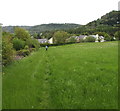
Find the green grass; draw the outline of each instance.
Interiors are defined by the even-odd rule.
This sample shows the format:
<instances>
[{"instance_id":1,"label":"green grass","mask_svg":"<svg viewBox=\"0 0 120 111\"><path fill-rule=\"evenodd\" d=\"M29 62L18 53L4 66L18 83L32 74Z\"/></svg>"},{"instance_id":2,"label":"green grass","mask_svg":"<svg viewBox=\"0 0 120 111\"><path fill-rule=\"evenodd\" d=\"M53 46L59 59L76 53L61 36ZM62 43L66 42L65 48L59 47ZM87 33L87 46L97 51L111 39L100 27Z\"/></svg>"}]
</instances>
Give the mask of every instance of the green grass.
<instances>
[{"instance_id":1,"label":"green grass","mask_svg":"<svg viewBox=\"0 0 120 111\"><path fill-rule=\"evenodd\" d=\"M61 109L114 109L118 108L118 93L117 95L118 89L118 42L106 42L104 43L84 43L76 44L61 46L53 47L49 47L48 51L45 51L45 48L42 48L37 52L32 53L31 55L23 59L8 66L3 68L3 109Z\"/></svg>"}]
</instances>

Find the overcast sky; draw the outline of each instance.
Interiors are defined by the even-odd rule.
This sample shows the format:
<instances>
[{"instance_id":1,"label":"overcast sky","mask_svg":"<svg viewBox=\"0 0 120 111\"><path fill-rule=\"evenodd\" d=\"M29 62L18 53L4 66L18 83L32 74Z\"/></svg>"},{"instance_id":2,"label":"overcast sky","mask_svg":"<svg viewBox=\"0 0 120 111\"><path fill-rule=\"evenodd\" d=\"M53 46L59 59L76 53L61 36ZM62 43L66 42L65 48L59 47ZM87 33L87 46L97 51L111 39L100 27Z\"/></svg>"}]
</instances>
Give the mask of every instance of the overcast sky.
<instances>
[{"instance_id":1,"label":"overcast sky","mask_svg":"<svg viewBox=\"0 0 120 111\"><path fill-rule=\"evenodd\" d=\"M0 0L0 5L1 3L0 10L0 23L4 24L3 25L3 26L14 25L26 25L30 26L42 24L51 23L73 23L85 25L87 23L97 19L109 12L113 10L118 10L118 1L120 0Z\"/></svg>"}]
</instances>

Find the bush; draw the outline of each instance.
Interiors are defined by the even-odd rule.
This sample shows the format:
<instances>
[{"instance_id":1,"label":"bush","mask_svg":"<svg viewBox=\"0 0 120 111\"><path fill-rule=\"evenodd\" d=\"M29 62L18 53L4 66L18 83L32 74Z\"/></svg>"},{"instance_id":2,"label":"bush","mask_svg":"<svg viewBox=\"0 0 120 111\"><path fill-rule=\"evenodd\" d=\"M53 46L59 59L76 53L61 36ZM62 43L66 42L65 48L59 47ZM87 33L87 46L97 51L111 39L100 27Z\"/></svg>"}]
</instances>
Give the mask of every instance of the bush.
<instances>
[{"instance_id":1,"label":"bush","mask_svg":"<svg viewBox=\"0 0 120 111\"><path fill-rule=\"evenodd\" d=\"M39 49L40 45L41 44L37 41L39 40L33 39L33 47L34 45L33 49L34 47L37 51Z\"/></svg>"},{"instance_id":2,"label":"bush","mask_svg":"<svg viewBox=\"0 0 120 111\"><path fill-rule=\"evenodd\" d=\"M37 49L33 48L28 49L31 51L29 52L37 51L35 50Z\"/></svg>"},{"instance_id":3,"label":"bush","mask_svg":"<svg viewBox=\"0 0 120 111\"><path fill-rule=\"evenodd\" d=\"M13 48L17 50L15 51L23 49L25 46L25 41L22 40L17 38L14 38L12 42L13 42Z\"/></svg>"},{"instance_id":4,"label":"bush","mask_svg":"<svg viewBox=\"0 0 120 111\"><path fill-rule=\"evenodd\" d=\"M83 41L88 42L95 42L95 38L90 36L89 37L85 37L87 38Z\"/></svg>"},{"instance_id":5,"label":"bush","mask_svg":"<svg viewBox=\"0 0 120 111\"><path fill-rule=\"evenodd\" d=\"M12 62L14 58L15 51L13 49L13 45L9 40L8 38L4 37L2 39L2 64L5 65L6 65Z\"/></svg>"},{"instance_id":6,"label":"bush","mask_svg":"<svg viewBox=\"0 0 120 111\"><path fill-rule=\"evenodd\" d=\"M29 49L29 46L27 45L23 48L25 49Z\"/></svg>"},{"instance_id":7,"label":"bush","mask_svg":"<svg viewBox=\"0 0 120 111\"><path fill-rule=\"evenodd\" d=\"M30 53L30 51L26 49L21 50L17 51L17 55L21 56L25 56L24 57L29 55Z\"/></svg>"}]
</instances>

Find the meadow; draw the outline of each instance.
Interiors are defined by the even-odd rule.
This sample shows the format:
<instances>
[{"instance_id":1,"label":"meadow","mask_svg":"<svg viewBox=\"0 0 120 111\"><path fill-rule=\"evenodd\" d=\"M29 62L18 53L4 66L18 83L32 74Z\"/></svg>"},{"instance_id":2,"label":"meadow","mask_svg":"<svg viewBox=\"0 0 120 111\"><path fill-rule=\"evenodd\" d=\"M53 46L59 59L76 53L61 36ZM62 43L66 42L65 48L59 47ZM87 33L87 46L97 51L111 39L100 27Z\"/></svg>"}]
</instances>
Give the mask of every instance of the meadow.
<instances>
[{"instance_id":1,"label":"meadow","mask_svg":"<svg viewBox=\"0 0 120 111\"><path fill-rule=\"evenodd\" d=\"M114 42L94 43L81 43L69 45L60 46L56 46L49 47L48 51L45 51L45 48L40 48L38 52L33 52L31 55L13 63L3 68L3 105L3 109L117 109L118 107L118 49L118 42Z\"/></svg>"}]
</instances>

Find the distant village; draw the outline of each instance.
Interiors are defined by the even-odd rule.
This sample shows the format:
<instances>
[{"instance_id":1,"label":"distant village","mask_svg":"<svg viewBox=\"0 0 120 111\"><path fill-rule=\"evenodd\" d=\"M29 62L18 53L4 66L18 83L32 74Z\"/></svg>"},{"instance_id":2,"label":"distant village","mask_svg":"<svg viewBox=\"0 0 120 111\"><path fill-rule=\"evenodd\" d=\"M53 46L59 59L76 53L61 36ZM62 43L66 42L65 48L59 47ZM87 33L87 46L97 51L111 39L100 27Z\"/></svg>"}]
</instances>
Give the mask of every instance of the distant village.
<instances>
[{"instance_id":1,"label":"distant village","mask_svg":"<svg viewBox=\"0 0 120 111\"><path fill-rule=\"evenodd\" d=\"M81 42L79 41L84 40L88 37L92 37L95 38L95 42L103 42L107 41L103 39L106 38L104 36L100 36L97 34L95 35L82 35L76 36L72 36L65 40L67 41L72 38L73 38L77 41L75 42ZM45 39L47 38L41 39L36 39L40 42L39 43L43 44L46 43L53 44L54 43L53 38L52 36L50 39ZM115 39L115 38L116 37L112 38Z\"/></svg>"}]
</instances>

